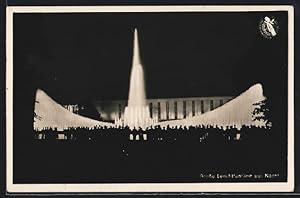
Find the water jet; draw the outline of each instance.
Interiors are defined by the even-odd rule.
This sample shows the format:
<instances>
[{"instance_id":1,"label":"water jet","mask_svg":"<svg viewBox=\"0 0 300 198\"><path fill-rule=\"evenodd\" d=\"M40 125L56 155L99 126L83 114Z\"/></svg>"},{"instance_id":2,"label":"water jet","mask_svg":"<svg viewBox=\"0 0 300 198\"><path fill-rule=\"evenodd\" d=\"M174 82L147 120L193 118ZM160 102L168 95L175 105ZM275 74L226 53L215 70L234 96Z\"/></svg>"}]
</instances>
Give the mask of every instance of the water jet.
<instances>
[{"instance_id":1,"label":"water jet","mask_svg":"<svg viewBox=\"0 0 300 198\"><path fill-rule=\"evenodd\" d=\"M138 36L138 32L136 28L134 31L133 60L132 61L132 66L130 78L130 85L129 90L128 103L125 108L124 115L124 125L129 127L131 129L142 129L144 130L151 125L153 125L153 119L151 119L150 114L149 108L146 103L146 94L145 87L144 70L140 58L139 45Z\"/></svg>"}]
</instances>

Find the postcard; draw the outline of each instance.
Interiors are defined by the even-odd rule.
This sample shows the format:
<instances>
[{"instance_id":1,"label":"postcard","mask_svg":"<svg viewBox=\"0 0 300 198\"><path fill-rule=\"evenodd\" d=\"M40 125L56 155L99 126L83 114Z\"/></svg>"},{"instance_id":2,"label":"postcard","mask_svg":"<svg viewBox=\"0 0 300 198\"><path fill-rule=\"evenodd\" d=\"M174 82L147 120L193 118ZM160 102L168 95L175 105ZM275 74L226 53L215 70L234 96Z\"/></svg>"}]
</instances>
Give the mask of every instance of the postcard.
<instances>
[{"instance_id":1,"label":"postcard","mask_svg":"<svg viewBox=\"0 0 300 198\"><path fill-rule=\"evenodd\" d=\"M7 6L7 74L6 78L7 158L7 191L11 193L68 193L85 192L104 193L201 192L288 192L294 189L294 11L292 6L283 5L261 6L232 5L212 6L152 6Z\"/></svg>"}]
</instances>

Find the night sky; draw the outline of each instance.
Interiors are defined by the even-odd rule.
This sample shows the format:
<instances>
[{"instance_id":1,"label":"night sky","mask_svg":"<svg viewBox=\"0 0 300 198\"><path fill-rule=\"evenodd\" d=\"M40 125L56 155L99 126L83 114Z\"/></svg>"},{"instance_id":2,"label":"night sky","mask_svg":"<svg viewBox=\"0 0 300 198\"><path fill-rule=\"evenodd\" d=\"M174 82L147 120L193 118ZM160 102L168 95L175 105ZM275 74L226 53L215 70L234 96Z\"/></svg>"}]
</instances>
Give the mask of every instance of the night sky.
<instances>
[{"instance_id":1,"label":"night sky","mask_svg":"<svg viewBox=\"0 0 300 198\"><path fill-rule=\"evenodd\" d=\"M282 95L286 89L287 55L287 12L273 12L266 15L275 17L279 25L279 34L271 39L264 38L259 31L259 21L267 14L263 12L256 12L252 13L119 13L45 14L14 14L14 79L15 91L24 92L30 86L43 89L60 103L79 103L83 101L90 101L108 99L128 99L129 78L131 67L134 28L137 27L139 32L141 58L145 69L147 98L179 97L200 96L226 96L237 95L256 83L262 83L266 96L276 97L276 95ZM275 88L279 91L275 95L271 90Z\"/></svg>"}]
</instances>

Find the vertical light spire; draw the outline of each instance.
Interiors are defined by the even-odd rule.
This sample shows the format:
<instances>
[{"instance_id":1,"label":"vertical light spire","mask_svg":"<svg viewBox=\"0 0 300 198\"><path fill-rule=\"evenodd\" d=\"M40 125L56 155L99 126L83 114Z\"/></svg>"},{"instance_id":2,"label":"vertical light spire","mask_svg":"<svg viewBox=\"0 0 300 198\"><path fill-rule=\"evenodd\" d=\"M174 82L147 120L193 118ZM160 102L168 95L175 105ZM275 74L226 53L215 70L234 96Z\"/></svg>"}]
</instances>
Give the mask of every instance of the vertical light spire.
<instances>
[{"instance_id":1,"label":"vertical light spire","mask_svg":"<svg viewBox=\"0 0 300 198\"><path fill-rule=\"evenodd\" d=\"M144 129L149 126L151 122L150 113L149 109L146 103L146 95L144 75L143 67L140 60L139 48L138 33L136 27L134 31L133 53L132 66L130 80L129 93L128 100L128 104L125 108L124 117L124 124L128 126L131 129L135 128L137 129L141 128Z\"/></svg>"},{"instance_id":2,"label":"vertical light spire","mask_svg":"<svg viewBox=\"0 0 300 198\"><path fill-rule=\"evenodd\" d=\"M133 54L133 66L138 65L140 65L140 60L139 47L138 32L136 27L134 30L134 39Z\"/></svg>"},{"instance_id":3,"label":"vertical light spire","mask_svg":"<svg viewBox=\"0 0 300 198\"><path fill-rule=\"evenodd\" d=\"M138 33L136 28L135 27L134 34L133 59L131 72L130 81L128 104L130 106L143 106L146 104L145 99L146 98L145 93L145 89L144 74L143 67L140 60L139 50Z\"/></svg>"}]
</instances>

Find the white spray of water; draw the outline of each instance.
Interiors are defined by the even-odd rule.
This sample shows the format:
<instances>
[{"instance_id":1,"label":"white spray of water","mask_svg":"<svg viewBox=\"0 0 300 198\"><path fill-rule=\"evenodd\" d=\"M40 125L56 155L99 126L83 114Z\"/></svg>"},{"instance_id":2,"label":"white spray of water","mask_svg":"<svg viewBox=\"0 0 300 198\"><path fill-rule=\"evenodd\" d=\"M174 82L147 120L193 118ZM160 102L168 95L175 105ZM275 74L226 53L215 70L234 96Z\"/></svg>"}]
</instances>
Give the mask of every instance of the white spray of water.
<instances>
[{"instance_id":1,"label":"white spray of water","mask_svg":"<svg viewBox=\"0 0 300 198\"><path fill-rule=\"evenodd\" d=\"M187 127L203 125L206 126L211 125L215 127L220 127L225 128L229 126L240 129L242 125L261 127L265 127L267 122L255 120L254 122L252 115L254 108L253 104L264 100L262 85L260 83L253 86L236 98L214 110L200 115L180 120L168 121L157 123L157 121L151 118L149 108L146 103L146 98L144 74L143 67L141 63L139 51L138 33L135 28L134 35L134 46L133 57L128 100L128 104L125 108L124 116L124 120L115 120L115 124L101 122L71 113L53 100L45 93L41 90L37 90L36 100L40 102L35 105L35 111L42 120L36 120L33 127L37 130L41 130L45 127L56 127L61 130L71 127L87 127L91 128L96 126L117 127L121 125L127 126L131 129L141 129L145 130L149 127L158 125L162 128L166 128L167 125L172 128L182 126Z\"/></svg>"},{"instance_id":2,"label":"white spray of water","mask_svg":"<svg viewBox=\"0 0 300 198\"><path fill-rule=\"evenodd\" d=\"M135 129L133 128L140 129L138 128L144 129L153 124L153 120L150 117L150 113L149 108L146 104L145 82L144 77L144 72L143 67L140 60L139 48L138 33L136 28L134 34L134 46L132 66L131 74L130 79L130 86L129 91L128 104L125 108L124 117L124 125L128 126L131 129Z\"/></svg>"},{"instance_id":3,"label":"white spray of water","mask_svg":"<svg viewBox=\"0 0 300 198\"><path fill-rule=\"evenodd\" d=\"M244 125L247 126L266 127L266 121L260 120L254 120L253 112L256 107L254 104L259 102L265 99L263 95L263 89L261 84L256 84L251 87L246 91L237 97L220 107L216 109L197 116L191 117L184 119L180 120L168 121L157 123L160 127L165 128L168 126L172 128L177 127L187 127L203 125L204 126L211 126L226 129L227 127L231 127L239 129Z\"/></svg>"},{"instance_id":4,"label":"white spray of water","mask_svg":"<svg viewBox=\"0 0 300 198\"><path fill-rule=\"evenodd\" d=\"M95 120L82 116L73 113L66 109L62 106L56 102L50 97L42 90L38 88L36 95L35 112L38 118L35 119L34 125L34 129L38 131L42 130L46 128L53 128L51 129L57 128L58 131L62 131L70 127L85 127L89 128L102 127L111 127L115 126L111 123L108 123Z\"/></svg>"}]
</instances>

